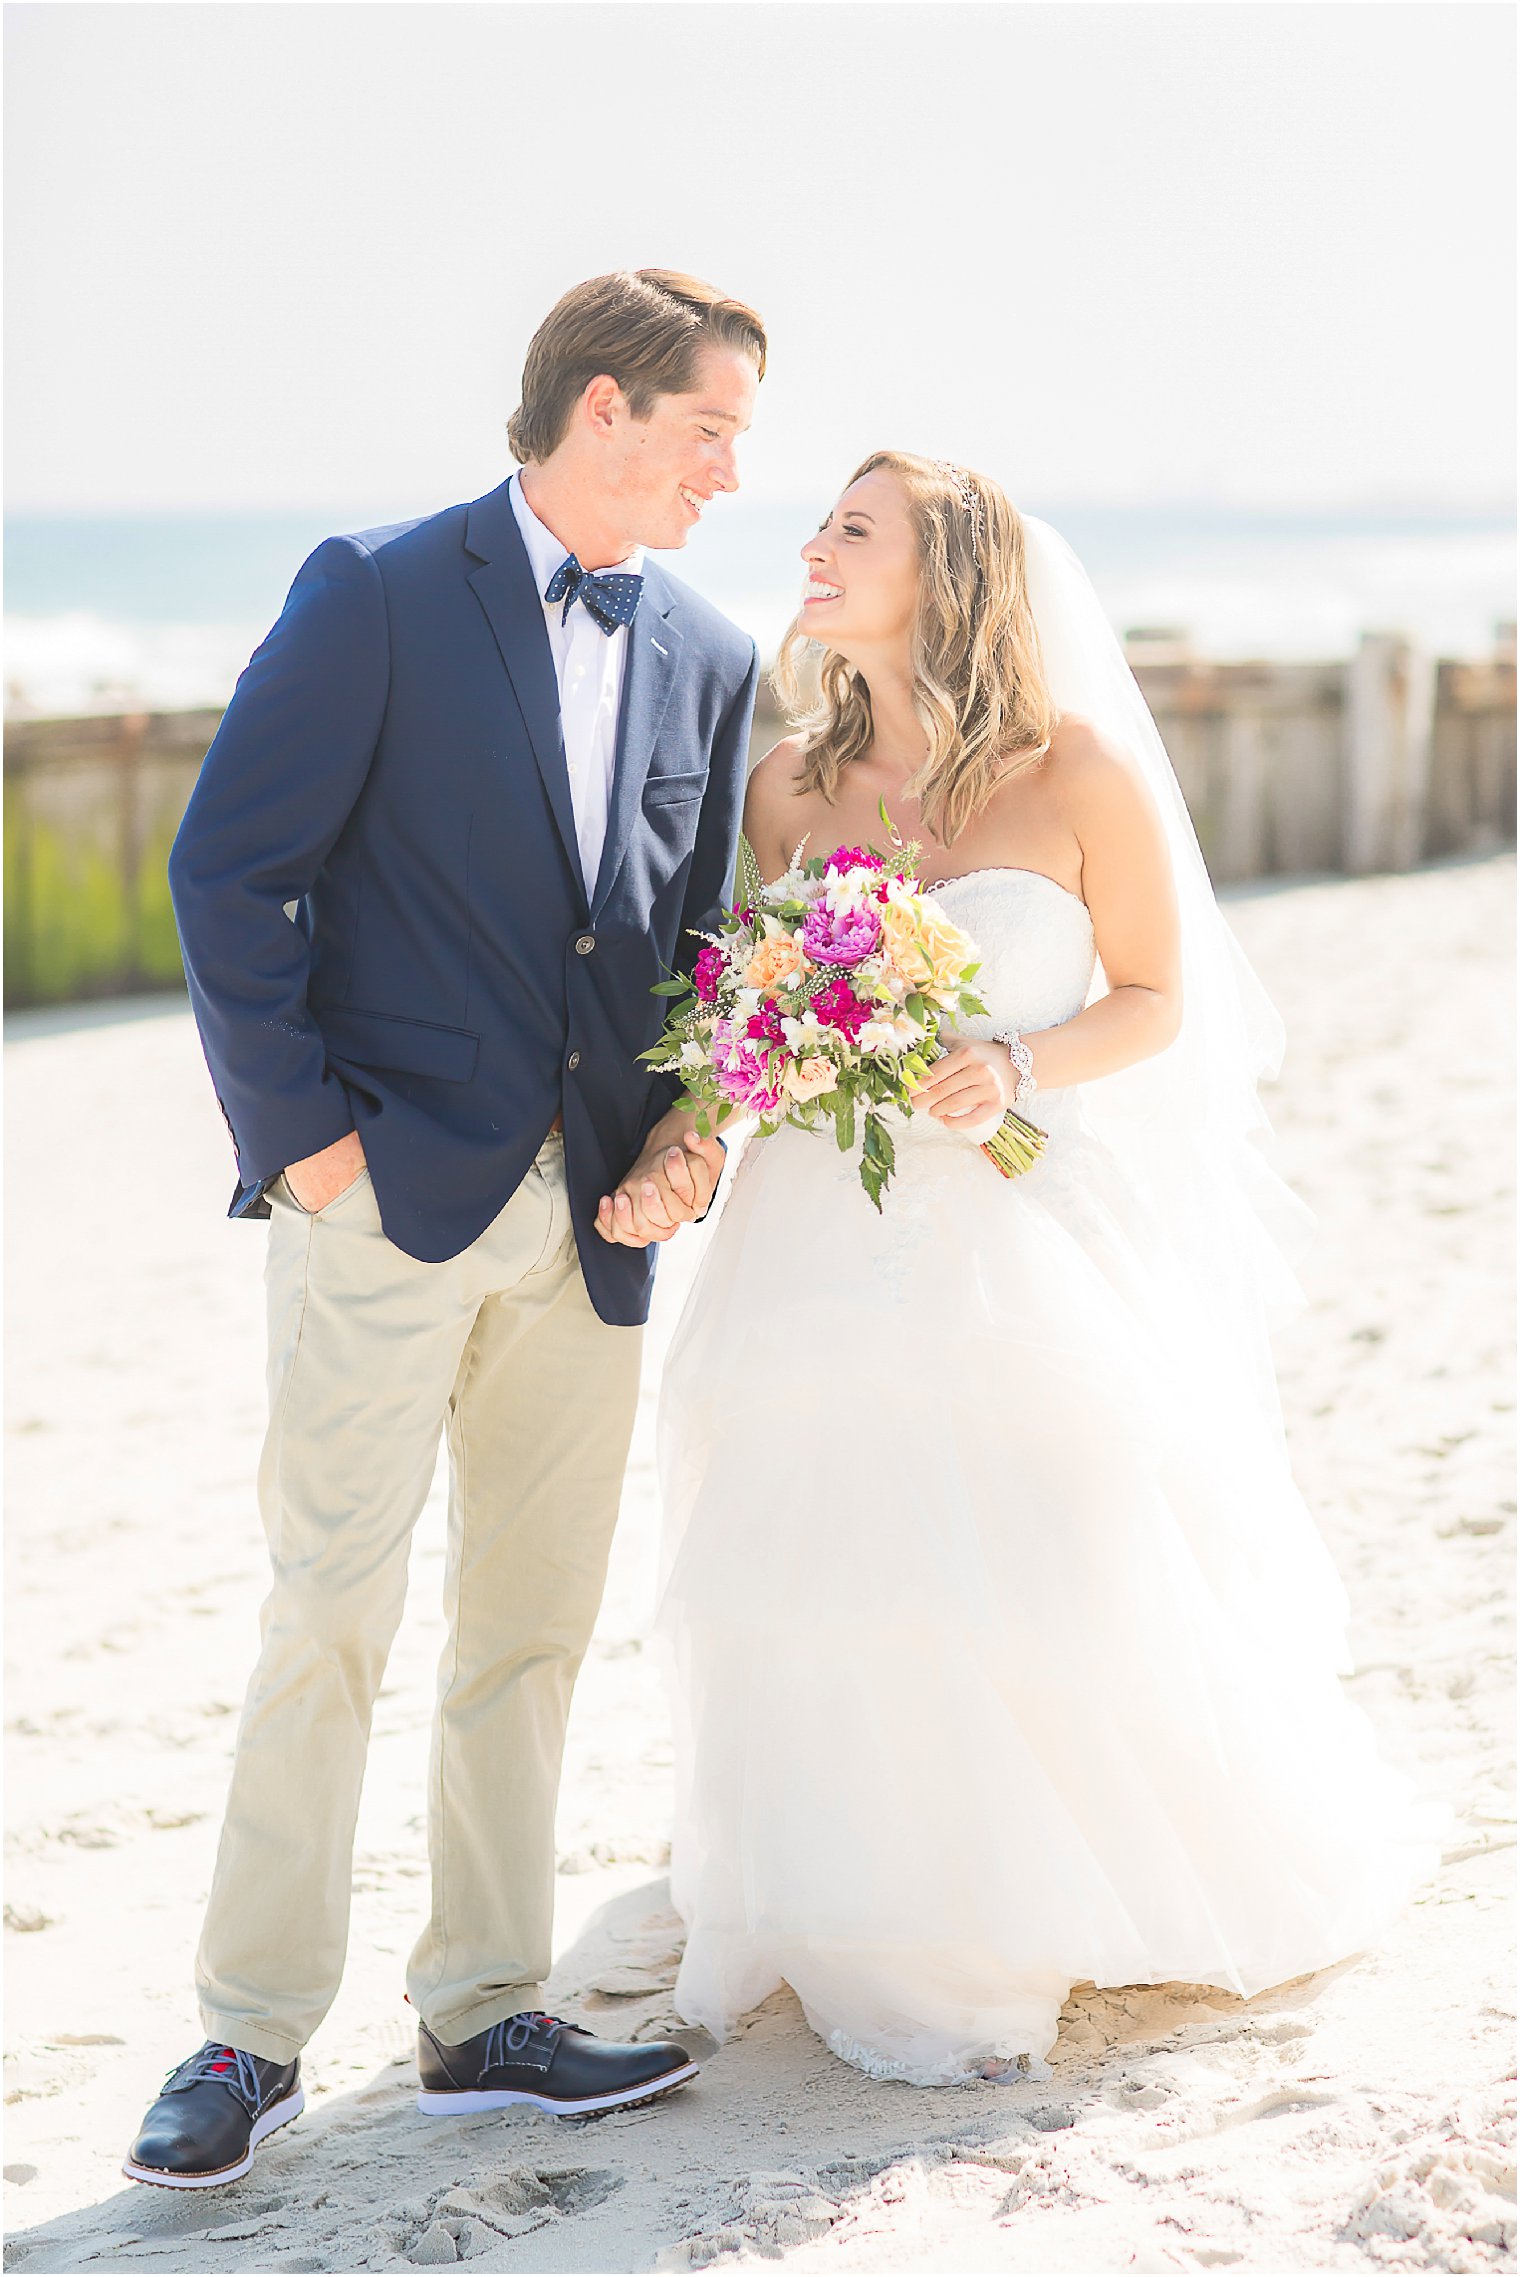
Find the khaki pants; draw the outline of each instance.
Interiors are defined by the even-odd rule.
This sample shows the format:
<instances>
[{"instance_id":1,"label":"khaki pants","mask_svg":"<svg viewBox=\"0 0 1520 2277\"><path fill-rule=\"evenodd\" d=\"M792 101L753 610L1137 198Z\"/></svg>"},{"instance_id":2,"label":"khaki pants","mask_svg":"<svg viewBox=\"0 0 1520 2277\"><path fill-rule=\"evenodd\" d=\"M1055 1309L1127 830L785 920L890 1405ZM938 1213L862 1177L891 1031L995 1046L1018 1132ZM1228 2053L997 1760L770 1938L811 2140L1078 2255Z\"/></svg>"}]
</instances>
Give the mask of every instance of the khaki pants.
<instances>
[{"instance_id":1,"label":"khaki pants","mask_svg":"<svg viewBox=\"0 0 1520 2277\"><path fill-rule=\"evenodd\" d=\"M445 1420L451 1456L447 1620L430 1778L431 1917L408 1964L408 1992L421 2017L450 2044L540 2000L551 1951L555 1806L570 1695L599 1607L637 1398L641 1334L601 1323L586 1293L570 1227L561 1141L552 1136L499 1218L461 1256L438 1265L415 1261L385 1238L368 1174L316 1215L305 1213L276 1181L268 1264L270 1425L258 1478L274 1578L262 1615L262 1648L239 1730L229 1802L198 1959L197 1986L207 2035L287 2063L320 2023L337 1991L346 1952L354 1831L372 1710L403 1603L411 1533L428 1491Z\"/></svg>"}]
</instances>

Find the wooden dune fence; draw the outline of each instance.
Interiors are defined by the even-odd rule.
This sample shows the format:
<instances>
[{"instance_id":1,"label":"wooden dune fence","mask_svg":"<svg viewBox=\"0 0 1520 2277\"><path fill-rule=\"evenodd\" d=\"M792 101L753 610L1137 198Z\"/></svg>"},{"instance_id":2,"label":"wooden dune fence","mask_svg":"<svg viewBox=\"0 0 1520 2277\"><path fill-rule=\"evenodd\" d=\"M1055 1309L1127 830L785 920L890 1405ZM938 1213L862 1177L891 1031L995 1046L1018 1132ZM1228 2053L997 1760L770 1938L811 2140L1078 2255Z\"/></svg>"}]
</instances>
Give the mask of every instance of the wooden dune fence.
<instances>
[{"instance_id":1,"label":"wooden dune fence","mask_svg":"<svg viewBox=\"0 0 1520 2277\"><path fill-rule=\"evenodd\" d=\"M1207 664L1158 642L1134 641L1131 660L1172 755L1216 883L1275 874L1396 870L1433 857L1513 843L1516 811L1516 677L1512 639L1488 662L1435 662L1395 636L1368 635L1350 662L1321 664ZM165 876L167 853L219 714L202 711L9 723L5 749L5 1001L8 1008L178 986L182 972ZM753 736L757 756L785 730L775 715L762 707Z\"/></svg>"}]
</instances>

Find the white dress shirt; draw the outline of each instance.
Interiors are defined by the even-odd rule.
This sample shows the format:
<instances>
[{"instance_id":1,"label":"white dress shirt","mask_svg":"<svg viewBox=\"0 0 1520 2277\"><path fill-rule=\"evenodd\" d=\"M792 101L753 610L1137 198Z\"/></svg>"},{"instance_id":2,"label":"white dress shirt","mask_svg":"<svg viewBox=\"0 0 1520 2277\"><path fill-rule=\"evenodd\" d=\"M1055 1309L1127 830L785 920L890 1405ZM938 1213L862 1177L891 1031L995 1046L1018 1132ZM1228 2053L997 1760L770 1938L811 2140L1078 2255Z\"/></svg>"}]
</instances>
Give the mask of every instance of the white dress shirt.
<instances>
[{"instance_id":1,"label":"white dress shirt","mask_svg":"<svg viewBox=\"0 0 1520 2277\"><path fill-rule=\"evenodd\" d=\"M594 890L606 834L628 637L627 626L606 634L579 599L575 599L563 624L564 601L543 604L559 692L561 724L581 866L589 899ZM509 494L540 597L569 551L534 513L523 492L520 472L511 478ZM643 549L637 547L624 562L608 566L620 574L642 573Z\"/></svg>"}]
</instances>

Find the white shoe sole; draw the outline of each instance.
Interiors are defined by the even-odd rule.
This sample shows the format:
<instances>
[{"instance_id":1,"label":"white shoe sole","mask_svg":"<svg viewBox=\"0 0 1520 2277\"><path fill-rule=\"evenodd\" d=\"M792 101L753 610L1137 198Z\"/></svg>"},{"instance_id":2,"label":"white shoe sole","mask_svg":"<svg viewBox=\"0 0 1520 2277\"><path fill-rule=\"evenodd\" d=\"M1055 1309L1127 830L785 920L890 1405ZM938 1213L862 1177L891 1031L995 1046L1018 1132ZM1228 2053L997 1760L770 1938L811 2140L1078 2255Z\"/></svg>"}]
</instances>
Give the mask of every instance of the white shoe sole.
<instances>
[{"instance_id":1,"label":"white shoe sole","mask_svg":"<svg viewBox=\"0 0 1520 2277\"><path fill-rule=\"evenodd\" d=\"M694 2061L666 2075L619 2092L571 2101L512 2090L421 2090L416 2098L419 2111L431 2115L449 2114L468 2115L517 2106L528 2106L554 2115L580 2116L652 2102L695 2078L700 2067Z\"/></svg>"},{"instance_id":2,"label":"white shoe sole","mask_svg":"<svg viewBox=\"0 0 1520 2277\"><path fill-rule=\"evenodd\" d=\"M201 2173L186 2174L143 2166L129 2159L123 2162L122 2173L135 2182L173 2189L202 2189L221 2186L241 2178L250 2170L256 2150L269 2135L298 2117L304 2108L304 2089L298 2084L291 2094L266 2109L254 2123L247 2152L241 2160L223 2169Z\"/></svg>"}]
</instances>

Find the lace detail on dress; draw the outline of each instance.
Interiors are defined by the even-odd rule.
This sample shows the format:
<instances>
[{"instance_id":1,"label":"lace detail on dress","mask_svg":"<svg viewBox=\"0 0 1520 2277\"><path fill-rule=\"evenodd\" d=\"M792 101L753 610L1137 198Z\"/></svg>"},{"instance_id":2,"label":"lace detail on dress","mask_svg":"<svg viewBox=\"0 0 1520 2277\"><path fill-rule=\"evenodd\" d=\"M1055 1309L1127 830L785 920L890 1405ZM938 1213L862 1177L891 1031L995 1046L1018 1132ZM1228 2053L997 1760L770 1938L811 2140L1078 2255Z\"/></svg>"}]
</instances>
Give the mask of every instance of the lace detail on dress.
<instances>
[{"instance_id":1,"label":"lace detail on dress","mask_svg":"<svg viewBox=\"0 0 1520 2277\"><path fill-rule=\"evenodd\" d=\"M887 2057L839 2029L829 2035L826 2044L830 2052L870 2077L921 2087L952 2086L976 2077L976 2072L967 2070L963 2064L951 2063L932 2068L919 2068Z\"/></svg>"},{"instance_id":2,"label":"lace detail on dress","mask_svg":"<svg viewBox=\"0 0 1520 2277\"><path fill-rule=\"evenodd\" d=\"M1051 2067L1029 2051L1000 2048L976 2062L948 2060L942 2065L925 2067L889 2057L837 2028L827 2036L826 2044L830 2052L871 2078L899 2081L907 2085L933 2088L969 2083L1000 2076L1007 2081L1020 2083L1049 2081L1054 2075ZM995 2065L1005 2068L997 2076L985 2067Z\"/></svg>"},{"instance_id":3,"label":"lace detail on dress","mask_svg":"<svg viewBox=\"0 0 1520 2277\"><path fill-rule=\"evenodd\" d=\"M975 870L937 884L932 891L952 904L952 919L974 939L982 960L976 988L988 1006L987 1018L967 1022L961 1032L986 1039L997 1029L1007 1031L1040 1030L1064 1023L1084 1006L1093 976L1096 956L1091 914L1081 900L1042 873L1016 869Z\"/></svg>"}]
</instances>

